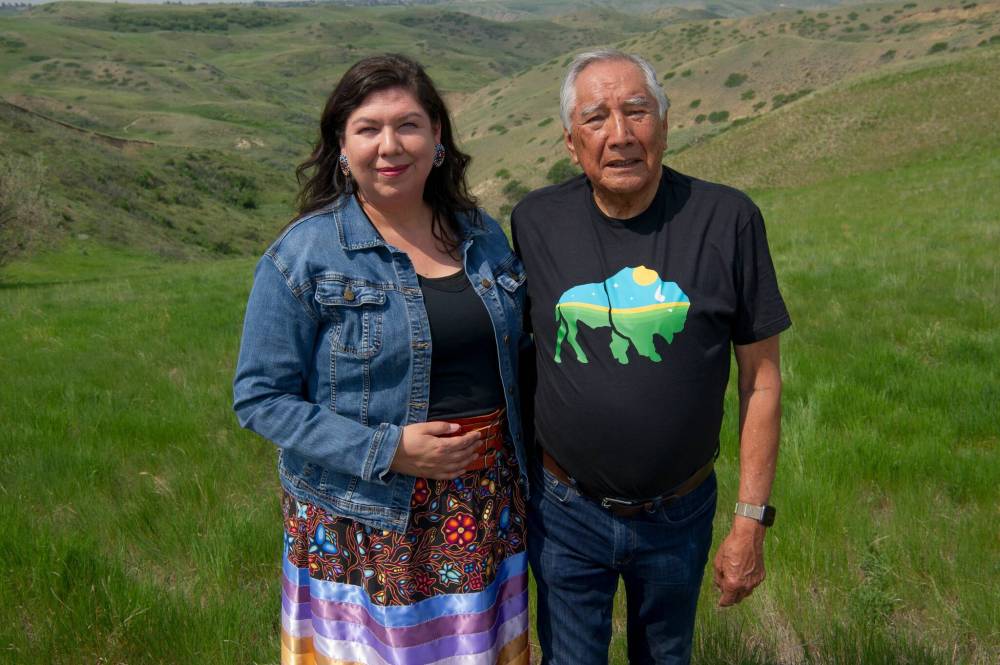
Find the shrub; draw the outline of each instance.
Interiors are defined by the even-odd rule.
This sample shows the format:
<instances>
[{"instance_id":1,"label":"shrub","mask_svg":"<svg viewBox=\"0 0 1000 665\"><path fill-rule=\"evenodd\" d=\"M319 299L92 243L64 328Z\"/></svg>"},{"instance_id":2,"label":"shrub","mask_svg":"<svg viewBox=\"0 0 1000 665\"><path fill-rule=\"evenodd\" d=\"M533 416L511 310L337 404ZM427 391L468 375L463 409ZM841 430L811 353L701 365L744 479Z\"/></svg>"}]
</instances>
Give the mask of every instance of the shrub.
<instances>
[{"instance_id":1,"label":"shrub","mask_svg":"<svg viewBox=\"0 0 1000 665\"><path fill-rule=\"evenodd\" d=\"M692 76L693 71L690 69L688 69L681 72L680 76L683 77L688 77Z\"/></svg>"},{"instance_id":2,"label":"shrub","mask_svg":"<svg viewBox=\"0 0 1000 665\"><path fill-rule=\"evenodd\" d=\"M40 158L22 158L17 156L0 155L0 265L37 245L51 240L48 236L54 229L42 193L42 186L45 179L45 168Z\"/></svg>"},{"instance_id":3,"label":"shrub","mask_svg":"<svg viewBox=\"0 0 1000 665\"><path fill-rule=\"evenodd\" d=\"M729 111L715 111L708 114L708 118L709 122L713 123L717 123L726 121L729 117Z\"/></svg>"},{"instance_id":4,"label":"shrub","mask_svg":"<svg viewBox=\"0 0 1000 665\"><path fill-rule=\"evenodd\" d=\"M537 127L544 127L552 123L553 122L553 118L551 117L547 117L538 123Z\"/></svg>"},{"instance_id":5,"label":"shrub","mask_svg":"<svg viewBox=\"0 0 1000 665\"><path fill-rule=\"evenodd\" d=\"M689 107L693 109L699 107L701 102L700 98L691 101Z\"/></svg>"},{"instance_id":6,"label":"shrub","mask_svg":"<svg viewBox=\"0 0 1000 665\"><path fill-rule=\"evenodd\" d=\"M517 179L513 179L508 181L502 190L502 192L510 203L515 203L521 199L529 193L531 190Z\"/></svg>"},{"instance_id":7,"label":"shrub","mask_svg":"<svg viewBox=\"0 0 1000 665\"><path fill-rule=\"evenodd\" d=\"M495 177L502 179L509 179L511 175L508 169L504 168L499 168L495 173Z\"/></svg>"},{"instance_id":8,"label":"shrub","mask_svg":"<svg viewBox=\"0 0 1000 665\"><path fill-rule=\"evenodd\" d=\"M812 92L812 89L808 88L804 88L787 95L780 93L772 98L772 110L779 108L782 106L797 100Z\"/></svg>"},{"instance_id":9,"label":"shrub","mask_svg":"<svg viewBox=\"0 0 1000 665\"><path fill-rule=\"evenodd\" d=\"M938 42L933 44L928 51L928 54L933 54L944 51L948 49L948 42Z\"/></svg>"},{"instance_id":10,"label":"shrub","mask_svg":"<svg viewBox=\"0 0 1000 665\"><path fill-rule=\"evenodd\" d=\"M553 184L557 184L575 176L580 173L580 169L571 163L570 158L563 158L553 164L548 171L546 175L547 181Z\"/></svg>"},{"instance_id":11,"label":"shrub","mask_svg":"<svg viewBox=\"0 0 1000 665\"><path fill-rule=\"evenodd\" d=\"M751 89L743 92L740 98L745 101L753 99L755 96L755 91Z\"/></svg>"},{"instance_id":12,"label":"shrub","mask_svg":"<svg viewBox=\"0 0 1000 665\"><path fill-rule=\"evenodd\" d=\"M504 125L500 124L494 124L489 127L489 131L494 131L501 135L505 134L508 130Z\"/></svg>"},{"instance_id":13,"label":"shrub","mask_svg":"<svg viewBox=\"0 0 1000 665\"><path fill-rule=\"evenodd\" d=\"M706 114L700 114L695 117L695 122L696 124L700 124L704 122L706 118Z\"/></svg>"}]
</instances>

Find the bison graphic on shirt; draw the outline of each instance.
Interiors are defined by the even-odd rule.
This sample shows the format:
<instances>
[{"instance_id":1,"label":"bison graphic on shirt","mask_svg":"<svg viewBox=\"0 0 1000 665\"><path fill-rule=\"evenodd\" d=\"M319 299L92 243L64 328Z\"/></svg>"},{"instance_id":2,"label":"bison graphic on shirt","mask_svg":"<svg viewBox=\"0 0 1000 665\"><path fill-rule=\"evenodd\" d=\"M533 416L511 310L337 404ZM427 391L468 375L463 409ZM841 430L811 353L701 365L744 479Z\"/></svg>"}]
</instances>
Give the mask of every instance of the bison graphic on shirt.
<instances>
[{"instance_id":1,"label":"bison graphic on shirt","mask_svg":"<svg viewBox=\"0 0 1000 665\"><path fill-rule=\"evenodd\" d=\"M577 341L578 327L582 323L593 329L607 327L611 329L610 351L616 360L625 365L629 362L627 353L630 346L634 346L639 354L655 362L662 360L655 347L654 338L657 334L670 344L675 334L683 330L691 302L676 283L663 281L656 271L639 266L624 268L603 282L578 285L570 288L561 295L555 307L555 318L558 325L554 361L560 364L564 340L569 343L580 363L588 363L588 358Z\"/></svg>"}]
</instances>

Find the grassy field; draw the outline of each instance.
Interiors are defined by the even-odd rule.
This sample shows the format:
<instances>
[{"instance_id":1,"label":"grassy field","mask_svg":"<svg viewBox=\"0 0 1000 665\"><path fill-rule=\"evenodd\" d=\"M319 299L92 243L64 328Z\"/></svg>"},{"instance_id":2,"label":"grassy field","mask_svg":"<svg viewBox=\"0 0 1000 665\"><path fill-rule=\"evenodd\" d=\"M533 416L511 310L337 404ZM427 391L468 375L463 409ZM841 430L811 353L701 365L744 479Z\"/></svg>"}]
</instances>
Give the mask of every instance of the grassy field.
<instances>
[{"instance_id":1,"label":"grassy field","mask_svg":"<svg viewBox=\"0 0 1000 665\"><path fill-rule=\"evenodd\" d=\"M897 50L915 32L932 45L948 29L969 39L953 51L911 46L913 57L830 81L800 100L768 111L669 154L667 162L686 172L748 188L765 213L774 260L795 325L782 337L785 386L783 442L774 496L780 520L767 539L768 580L736 609L719 610L707 580L699 610L694 662L715 664L994 664L1000 649L998 486L1000 479L1000 137L995 133L1000 50L989 42L995 3L933 4L920 1L771 16L769 25L817 32L797 39L846 46L860 21L886 32L870 51ZM0 663L275 663L278 658L280 517L274 447L237 427L230 408L230 385L255 253L288 218L293 189L288 170L294 151L234 151L225 145L254 113L252 104L233 103L222 99L170 117L203 117L234 129L216 144L196 145L162 136L150 147L117 147L21 111L0 107L0 159L38 160L48 177L54 244L0 269L0 579ZM559 153L558 121L537 125L554 112L554 100L515 103L520 92L556 78L567 53L510 78L500 78L464 99L461 113L517 114L504 141L468 142L499 202L502 183L540 184ZM716 540L728 529L736 485L735 396L730 391L724 425ZM24 66L36 42L0 22L2 76ZM682 26L706 59L715 39L766 19L749 18ZM618 607L611 661L625 664L624 612ZM108 13L64 4L55 17ZM231 67L253 71L241 48L232 47ZM729 68L710 65L713 87L724 88ZM503 145L524 147L510 162L495 162ZM671 37L656 33L634 37L636 49ZM265 30L317 30L303 19ZM247 27L234 27L226 39L254 41ZM509 11L517 2L483 3L483 12ZM531 151L542 135L549 144L544 163ZM194 85L184 64L175 78L162 78ZM732 48L757 48L756 41L733 38ZM95 110L94 130L114 126ZM102 38L133 39L135 35L104 30ZM898 32L904 20L929 26Z\"/></svg>"},{"instance_id":2,"label":"grassy field","mask_svg":"<svg viewBox=\"0 0 1000 665\"><path fill-rule=\"evenodd\" d=\"M995 369L1000 353L1000 270L997 265L1000 158L995 147L980 147L956 157L944 150L890 172L840 177L808 186L755 192L770 223L769 235L795 326L784 338L785 426L774 504L781 507L781 521L768 538L769 578L753 598L735 610L718 611L707 583L699 616L698 663L990 663L1000 647L1000 616L993 582L1000 571L996 529L1000 385ZM80 243L68 250L8 267L0 295L0 351L6 379L0 387L0 492L0 548L4 554L0 593L0 646L17 663L263 663L277 660L279 515L272 446L237 429L229 409L229 385L252 263L244 259L169 265ZM733 417L725 423L718 533L727 528L736 475ZM614 662L625 662L621 632L613 645Z\"/></svg>"}]
</instances>

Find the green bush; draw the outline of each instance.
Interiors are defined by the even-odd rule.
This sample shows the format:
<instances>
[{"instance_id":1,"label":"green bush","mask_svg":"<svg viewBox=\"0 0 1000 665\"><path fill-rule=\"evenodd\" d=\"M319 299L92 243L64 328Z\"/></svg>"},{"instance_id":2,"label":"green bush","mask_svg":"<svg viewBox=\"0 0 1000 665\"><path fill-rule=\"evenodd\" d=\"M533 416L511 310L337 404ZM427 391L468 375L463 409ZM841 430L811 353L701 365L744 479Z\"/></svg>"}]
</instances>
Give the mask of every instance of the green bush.
<instances>
[{"instance_id":1,"label":"green bush","mask_svg":"<svg viewBox=\"0 0 1000 665\"><path fill-rule=\"evenodd\" d=\"M530 189L518 180L516 178L508 181L502 190L502 192L510 203L516 203L530 192Z\"/></svg>"},{"instance_id":2,"label":"green bush","mask_svg":"<svg viewBox=\"0 0 1000 665\"><path fill-rule=\"evenodd\" d=\"M537 127L544 127L552 123L553 122L553 118L551 117L547 117L538 123Z\"/></svg>"},{"instance_id":3,"label":"green bush","mask_svg":"<svg viewBox=\"0 0 1000 665\"><path fill-rule=\"evenodd\" d=\"M724 110L725 111L715 111L708 114L708 118L709 122L714 123L719 123L728 120L729 116L729 112Z\"/></svg>"},{"instance_id":4,"label":"green bush","mask_svg":"<svg viewBox=\"0 0 1000 665\"><path fill-rule=\"evenodd\" d=\"M700 98L691 101L689 107L693 109L699 107L701 102Z\"/></svg>"},{"instance_id":5,"label":"green bush","mask_svg":"<svg viewBox=\"0 0 1000 665\"><path fill-rule=\"evenodd\" d=\"M944 51L948 49L948 42L938 42L933 44L928 51L928 54L933 54L938 53Z\"/></svg>"},{"instance_id":6,"label":"green bush","mask_svg":"<svg viewBox=\"0 0 1000 665\"><path fill-rule=\"evenodd\" d=\"M548 171L546 175L547 181L553 184L557 184L562 182L577 175L581 172L579 168L573 164L569 158L563 158L553 164Z\"/></svg>"},{"instance_id":7,"label":"green bush","mask_svg":"<svg viewBox=\"0 0 1000 665\"><path fill-rule=\"evenodd\" d=\"M779 108L787 104L797 100L811 93L813 89L805 88L789 94L784 94L780 93L772 98L772 110Z\"/></svg>"},{"instance_id":8,"label":"green bush","mask_svg":"<svg viewBox=\"0 0 1000 665\"><path fill-rule=\"evenodd\" d=\"M15 155L0 155L0 266L31 248L53 241L50 235L54 228L43 195L42 187L46 177L46 171L40 158L22 158Z\"/></svg>"},{"instance_id":9,"label":"green bush","mask_svg":"<svg viewBox=\"0 0 1000 665\"><path fill-rule=\"evenodd\" d=\"M746 74L736 73L730 73L724 83L725 87L737 87L741 85L746 81L748 77Z\"/></svg>"},{"instance_id":10,"label":"green bush","mask_svg":"<svg viewBox=\"0 0 1000 665\"><path fill-rule=\"evenodd\" d=\"M700 124L704 122L706 118L706 114L700 114L695 117L695 122L696 124Z\"/></svg>"},{"instance_id":11,"label":"green bush","mask_svg":"<svg viewBox=\"0 0 1000 665\"><path fill-rule=\"evenodd\" d=\"M753 99L755 96L755 91L751 89L743 92L740 98L745 101Z\"/></svg>"}]
</instances>

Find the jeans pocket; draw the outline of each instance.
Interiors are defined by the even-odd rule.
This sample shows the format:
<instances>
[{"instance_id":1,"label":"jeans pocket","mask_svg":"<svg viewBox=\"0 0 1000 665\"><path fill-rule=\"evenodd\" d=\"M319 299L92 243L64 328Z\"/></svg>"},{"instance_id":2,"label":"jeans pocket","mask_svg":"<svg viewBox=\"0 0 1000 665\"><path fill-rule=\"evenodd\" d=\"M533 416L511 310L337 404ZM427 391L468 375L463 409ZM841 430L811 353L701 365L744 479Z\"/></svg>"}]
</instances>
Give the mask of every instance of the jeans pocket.
<instances>
[{"instance_id":1,"label":"jeans pocket","mask_svg":"<svg viewBox=\"0 0 1000 665\"><path fill-rule=\"evenodd\" d=\"M716 477L714 471L700 486L690 493L672 501L662 506L652 513L652 517L658 522L673 526L682 526L687 525L701 517L710 511L714 515L717 499L717 484Z\"/></svg>"},{"instance_id":2,"label":"jeans pocket","mask_svg":"<svg viewBox=\"0 0 1000 665\"><path fill-rule=\"evenodd\" d=\"M543 467L541 470L541 483L544 488L544 492L550 497L561 503L566 503L579 495L578 491L570 485L564 483Z\"/></svg>"}]
</instances>

